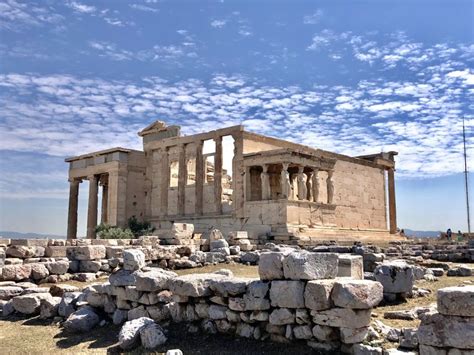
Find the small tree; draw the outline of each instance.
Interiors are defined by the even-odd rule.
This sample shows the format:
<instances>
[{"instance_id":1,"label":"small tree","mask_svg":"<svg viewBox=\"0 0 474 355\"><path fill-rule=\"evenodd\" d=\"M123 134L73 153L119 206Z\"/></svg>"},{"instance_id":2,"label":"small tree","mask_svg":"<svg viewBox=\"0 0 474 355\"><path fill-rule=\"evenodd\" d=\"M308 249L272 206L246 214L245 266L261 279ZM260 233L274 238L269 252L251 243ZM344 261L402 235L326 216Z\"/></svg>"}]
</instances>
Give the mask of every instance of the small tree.
<instances>
[{"instance_id":1,"label":"small tree","mask_svg":"<svg viewBox=\"0 0 474 355\"><path fill-rule=\"evenodd\" d=\"M128 221L128 227L129 229L135 237L137 237L145 235L150 235L155 231L155 227L152 226L150 222L147 221L139 222L135 216L132 216Z\"/></svg>"},{"instance_id":2,"label":"small tree","mask_svg":"<svg viewBox=\"0 0 474 355\"><path fill-rule=\"evenodd\" d=\"M110 225L101 223L101 224L96 227L96 234L97 238L102 239L133 239L134 235L129 228L125 228L125 229L119 227L111 226Z\"/></svg>"}]
</instances>

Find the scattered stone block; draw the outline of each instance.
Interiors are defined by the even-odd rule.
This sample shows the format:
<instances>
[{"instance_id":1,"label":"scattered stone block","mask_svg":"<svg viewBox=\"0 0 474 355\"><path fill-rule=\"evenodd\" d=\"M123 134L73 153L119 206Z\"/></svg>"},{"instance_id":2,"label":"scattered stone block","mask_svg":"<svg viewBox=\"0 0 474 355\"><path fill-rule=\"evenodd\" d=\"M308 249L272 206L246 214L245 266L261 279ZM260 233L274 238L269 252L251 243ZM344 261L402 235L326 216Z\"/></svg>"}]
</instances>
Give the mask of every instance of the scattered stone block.
<instances>
[{"instance_id":1,"label":"scattered stone block","mask_svg":"<svg viewBox=\"0 0 474 355\"><path fill-rule=\"evenodd\" d=\"M14 297L17 296L21 295L23 291L23 288L16 286L0 286L0 300L9 300Z\"/></svg>"},{"instance_id":2,"label":"scattered stone block","mask_svg":"<svg viewBox=\"0 0 474 355\"><path fill-rule=\"evenodd\" d=\"M31 274L31 264L24 264L22 265L7 265L5 266L1 269L2 273L2 279L5 281L19 281L30 278Z\"/></svg>"},{"instance_id":3,"label":"scattered stone block","mask_svg":"<svg viewBox=\"0 0 474 355\"><path fill-rule=\"evenodd\" d=\"M190 274L188 275L179 276L175 278L169 283L169 287L170 291L176 294L184 296L195 297L199 297L208 296L212 293L209 287L209 283L214 280L220 279L224 279L226 277L222 275L212 274Z\"/></svg>"},{"instance_id":4,"label":"scattered stone block","mask_svg":"<svg viewBox=\"0 0 474 355\"><path fill-rule=\"evenodd\" d=\"M403 261L391 261L377 266L374 271L375 279L383 285L384 293L408 293L412 292L415 279L412 266Z\"/></svg>"},{"instance_id":5,"label":"scattered stone block","mask_svg":"<svg viewBox=\"0 0 474 355\"><path fill-rule=\"evenodd\" d=\"M438 312L444 315L455 316L474 317L474 285L468 285L470 286L454 287L450 287L439 289L437 293L437 300Z\"/></svg>"},{"instance_id":6,"label":"scattered stone block","mask_svg":"<svg viewBox=\"0 0 474 355\"><path fill-rule=\"evenodd\" d=\"M128 249L123 251L123 269L126 270L133 271L142 269L146 264L145 259L145 255L141 250L135 249Z\"/></svg>"},{"instance_id":7,"label":"scattered stone block","mask_svg":"<svg viewBox=\"0 0 474 355\"><path fill-rule=\"evenodd\" d=\"M75 260L97 260L106 258L106 250L105 246L101 245L90 245L86 246L82 246L68 247L67 250L68 257L69 257Z\"/></svg>"},{"instance_id":8,"label":"scattered stone block","mask_svg":"<svg viewBox=\"0 0 474 355\"><path fill-rule=\"evenodd\" d=\"M121 330L119 334L119 339L118 344L123 350L128 350L134 347L137 343L140 336L140 330L146 326L150 324L155 324L153 320L149 318L144 317L128 321L123 325Z\"/></svg>"},{"instance_id":9,"label":"scattered stone block","mask_svg":"<svg viewBox=\"0 0 474 355\"><path fill-rule=\"evenodd\" d=\"M35 314L39 312L42 299L53 298L49 293L32 293L28 294L14 297L12 300L12 304L15 310L16 311L23 314Z\"/></svg>"},{"instance_id":10,"label":"scattered stone block","mask_svg":"<svg viewBox=\"0 0 474 355\"><path fill-rule=\"evenodd\" d=\"M168 281L178 275L176 273L158 268L154 268L149 271L139 271L135 273L136 283L136 287L138 291L144 291L149 292L162 291L168 287Z\"/></svg>"},{"instance_id":11,"label":"scattered stone block","mask_svg":"<svg viewBox=\"0 0 474 355\"><path fill-rule=\"evenodd\" d=\"M418 337L420 344L438 347L450 347L464 349L474 350L474 317L445 316L439 313L427 313L422 316L420 325L418 329Z\"/></svg>"},{"instance_id":12,"label":"scattered stone block","mask_svg":"<svg viewBox=\"0 0 474 355\"><path fill-rule=\"evenodd\" d=\"M284 258L283 263L284 275L286 279L299 280L331 279L336 277L338 272L338 257L336 253L299 252L293 252Z\"/></svg>"},{"instance_id":13,"label":"scattered stone block","mask_svg":"<svg viewBox=\"0 0 474 355\"><path fill-rule=\"evenodd\" d=\"M161 326L155 323L150 323L141 328L139 332L142 345L145 349L151 350L165 343L166 343L167 339L166 334L165 336L164 331Z\"/></svg>"},{"instance_id":14,"label":"scattered stone block","mask_svg":"<svg viewBox=\"0 0 474 355\"><path fill-rule=\"evenodd\" d=\"M82 333L90 331L94 327L98 324L100 320L98 316L94 311L92 307L85 306L70 315L64 323L63 325L66 330L72 332L78 332Z\"/></svg>"}]
</instances>

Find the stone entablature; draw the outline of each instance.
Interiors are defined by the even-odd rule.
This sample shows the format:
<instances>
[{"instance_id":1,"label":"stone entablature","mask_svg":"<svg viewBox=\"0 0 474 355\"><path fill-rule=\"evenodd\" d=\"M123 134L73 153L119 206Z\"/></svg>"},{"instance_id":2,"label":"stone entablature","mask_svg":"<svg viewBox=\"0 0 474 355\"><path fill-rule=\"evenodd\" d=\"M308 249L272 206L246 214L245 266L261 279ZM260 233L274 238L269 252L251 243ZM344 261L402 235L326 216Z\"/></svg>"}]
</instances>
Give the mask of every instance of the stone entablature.
<instances>
[{"instance_id":1,"label":"stone entablature","mask_svg":"<svg viewBox=\"0 0 474 355\"><path fill-rule=\"evenodd\" d=\"M159 229L168 227L174 221L193 223L199 232L215 227L225 231L246 230L252 238L275 233L284 233L294 226L308 228L330 228L341 231L396 231L394 176L394 152L361 157L350 157L244 131L243 126L235 126L188 136L181 136L179 126L168 126L163 122L157 121L138 133L143 139L144 152L118 148L69 158L71 186L69 223L71 231L68 236L75 237L77 181L88 179L91 183L88 219L88 237L93 238L97 219L97 193L99 182L105 187L105 204L102 208L103 221L122 226L130 216L151 221ZM387 226L387 210L389 206L390 227ZM387 178L389 201L385 200ZM225 149L230 143L234 149ZM262 212L263 204L267 210Z\"/></svg>"}]
</instances>

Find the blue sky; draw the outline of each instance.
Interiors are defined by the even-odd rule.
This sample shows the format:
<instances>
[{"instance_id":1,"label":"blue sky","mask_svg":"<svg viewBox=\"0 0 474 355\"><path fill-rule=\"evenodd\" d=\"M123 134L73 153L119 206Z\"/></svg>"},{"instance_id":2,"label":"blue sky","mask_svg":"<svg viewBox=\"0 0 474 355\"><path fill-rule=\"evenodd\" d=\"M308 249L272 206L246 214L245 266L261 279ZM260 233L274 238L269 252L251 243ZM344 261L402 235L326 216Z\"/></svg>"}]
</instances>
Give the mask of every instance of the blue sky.
<instances>
[{"instance_id":1,"label":"blue sky","mask_svg":"<svg viewBox=\"0 0 474 355\"><path fill-rule=\"evenodd\" d=\"M156 119L182 125L185 134L242 123L249 130L349 155L365 154L393 150L397 150L397 189L399 226L414 229L467 229L463 181L461 119L465 118L470 168L474 169L473 101L474 85L473 1L206 1L32 1L0 0L0 230L65 234L68 196L67 171L64 157L114 146L141 148L137 131ZM84 232L87 189L81 189L79 232Z\"/></svg>"}]
</instances>

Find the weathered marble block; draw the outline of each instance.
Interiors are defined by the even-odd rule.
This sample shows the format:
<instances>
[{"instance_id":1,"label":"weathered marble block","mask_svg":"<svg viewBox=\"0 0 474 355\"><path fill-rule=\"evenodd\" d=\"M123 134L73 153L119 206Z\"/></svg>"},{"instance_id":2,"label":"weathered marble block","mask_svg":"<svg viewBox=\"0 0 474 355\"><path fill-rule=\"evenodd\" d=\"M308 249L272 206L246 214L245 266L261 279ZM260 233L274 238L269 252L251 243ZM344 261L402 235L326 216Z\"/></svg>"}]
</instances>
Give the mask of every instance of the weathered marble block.
<instances>
[{"instance_id":1,"label":"weathered marble block","mask_svg":"<svg viewBox=\"0 0 474 355\"><path fill-rule=\"evenodd\" d=\"M93 260L104 259L106 256L106 250L105 246L100 245L81 246L69 247L68 246L67 251L68 257L75 260Z\"/></svg>"},{"instance_id":2,"label":"weathered marble block","mask_svg":"<svg viewBox=\"0 0 474 355\"><path fill-rule=\"evenodd\" d=\"M136 281L136 286L137 290L142 291L152 292L164 290L168 287L168 281L172 279L178 275L171 271L156 268L149 271L139 271L135 273Z\"/></svg>"},{"instance_id":3,"label":"weathered marble block","mask_svg":"<svg viewBox=\"0 0 474 355\"><path fill-rule=\"evenodd\" d=\"M438 347L450 347L462 349L474 349L474 317L445 316L439 313L429 313L423 315L421 319L421 323L418 329L418 338L420 344Z\"/></svg>"},{"instance_id":4,"label":"weathered marble block","mask_svg":"<svg viewBox=\"0 0 474 355\"><path fill-rule=\"evenodd\" d=\"M312 281L307 282L304 294L305 304L306 308L313 310L323 310L331 308L333 304L331 298L331 294L335 281L336 280L316 280Z\"/></svg>"},{"instance_id":5,"label":"weathered marble block","mask_svg":"<svg viewBox=\"0 0 474 355\"><path fill-rule=\"evenodd\" d=\"M368 280L360 280L342 279L335 282L334 285L331 296L336 306L344 308L359 309L367 309L372 308L379 304L383 297L383 287L381 283Z\"/></svg>"},{"instance_id":6,"label":"weathered marble block","mask_svg":"<svg viewBox=\"0 0 474 355\"><path fill-rule=\"evenodd\" d=\"M58 258L59 257L66 257L67 255L67 248L69 247L63 246L47 246L45 249L45 256L50 257Z\"/></svg>"},{"instance_id":7,"label":"weathered marble block","mask_svg":"<svg viewBox=\"0 0 474 355\"><path fill-rule=\"evenodd\" d=\"M212 294L212 292L209 286L210 282L217 279L223 279L226 277L224 275L212 274L190 274L176 277L169 282L169 287L170 291L181 296L198 297L208 296Z\"/></svg>"},{"instance_id":8,"label":"weathered marble block","mask_svg":"<svg viewBox=\"0 0 474 355\"><path fill-rule=\"evenodd\" d=\"M260 255L260 259L259 261L258 268L260 279L265 280L279 280L284 279L283 262L284 258L284 254L280 252L265 252Z\"/></svg>"},{"instance_id":9,"label":"weathered marble block","mask_svg":"<svg viewBox=\"0 0 474 355\"><path fill-rule=\"evenodd\" d=\"M128 249L123 251L123 269L132 271L136 270L140 270L142 268L146 265L145 256L144 252L140 250L136 249Z\"/></svg>"},{"instance_id":10,"label":"weathered marble block","mask_svg":"<svg viewBox=\"0 0 474 355\"><path fill-rule=\"evenodd\" d=\"M292 308L304 308L305 304L304 295L305 287L305 283L301 281L283 281L271 281L270 296L271 304L273 307Z\"/></svg>"},{"instance_id":11,"label":"weathered marble block","mask_svg":"<svg viewBox=\"0 0 474 355\"><path fill-rule=\"evenodd\" d=\"M474 285L468 285L470 286L454 287L449 287L438 290L437 297L438 312L444 315L450 315L468 317L474 317Z\"/></svg>"},{"instance_id":12,"label":"weathered marble block","mask_svg":"<svg viewBox=\"0 0 474 355\"><path fill-rule=\"evenodd\" d=\"M333 308L328 310L318 311L311 311L312 318L315 324L328 326L333 327L358 328L365 327L370 324L371 314L371 309L355 310L344 308Z\"/></svg>"},{"instance_id":13,"label":"weathered marble block","mask_svg":"<svg viewBox=\"0 0 474 355\"><path fill-rule=\"evenodd\" d=\"M364 273L363 260L362 256L358 255L354 255L340 254L339 257L338 268L338 272L337 277L350 277L354 279L358 279L363 280L364 278Z\"/></svg>"},{"instance_id":14,"label":"weathered marble block","mask_svg":"<svg viewBox=\"0 0 474 355\"><path fill-rule=\"evenodd\" d=\"M384 293L408 293L412 291L414 282L415 280L412 266L403 261L396 261L386 262L383 264L377 266L374 271L374 278L383 285Z\"/></svg>"},{"instance_id":15,"label":"weathered marble block","mask_svg":"<svg viewBox=\"0 0 474 355\"><path fill-rule=\"evenodd\" d=\"M284 258L283 263L284 275L286 279L299 280L331 279L336 277L338 272L338 257L336 253L299 252L293 252Z\"/></svg>"}]
</instances>

